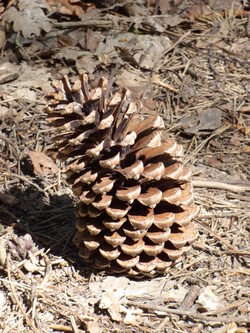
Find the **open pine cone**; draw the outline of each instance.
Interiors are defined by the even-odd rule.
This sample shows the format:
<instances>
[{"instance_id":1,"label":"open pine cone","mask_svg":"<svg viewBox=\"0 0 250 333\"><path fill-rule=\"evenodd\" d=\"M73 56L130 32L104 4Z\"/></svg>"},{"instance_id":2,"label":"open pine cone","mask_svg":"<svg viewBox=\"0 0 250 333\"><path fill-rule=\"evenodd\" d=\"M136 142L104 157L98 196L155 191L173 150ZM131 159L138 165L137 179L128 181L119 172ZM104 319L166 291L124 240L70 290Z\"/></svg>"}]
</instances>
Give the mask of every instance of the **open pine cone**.
<instances>
[{"instance_id":1,"label":"open pine cone","mask_svg":"<svg viewBox=\"0 0 250 333\"><path fill-rule=\"evenodd\" d=\"M129 91L117 92L109 99L107 89L107 81L102 77L97 88L89 90L87 76L82 74L72 87L67 77L54 84L55 92L50 95L50 102L47 109L49 122L56 128L58 134L54 137L55 149L59 158L67 163L67 179L75 195L79 197L79 204L76 210L76 220L77 232L73 240L79 249L79 254L85 261L90 262L93 268L106 270L113 273L122 273L134 276L153 276L166 273L170 266L187 250L198 234L191 220L197 215L197 208L194 204L190 169L181 163L182 147L172 139L162 139L161 131L164 127L162 118L158 116L143 117L137 113L139 106L132 102L128 103Z\"/></svg>"}]
</instances>

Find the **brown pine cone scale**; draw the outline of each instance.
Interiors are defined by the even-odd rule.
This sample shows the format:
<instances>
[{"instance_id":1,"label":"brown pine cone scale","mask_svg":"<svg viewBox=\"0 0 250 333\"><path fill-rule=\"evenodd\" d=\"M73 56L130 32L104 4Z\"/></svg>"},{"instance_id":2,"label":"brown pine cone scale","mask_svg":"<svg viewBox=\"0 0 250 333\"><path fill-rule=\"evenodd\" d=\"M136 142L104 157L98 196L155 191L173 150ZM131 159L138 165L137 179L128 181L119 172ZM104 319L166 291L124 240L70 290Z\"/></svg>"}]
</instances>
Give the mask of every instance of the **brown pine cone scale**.
<instances>
[{"instance_id":1,"label":"brown pine cone scale","mask_svg":"<svg viewBox=\"0 0 250 333\"><path fill-rule=\"evenodd\" d=\"M172 139L162 139L163 121L159 116L139 116L139 105L129 101L129 91L117 92L109 99L107 89L107 81L101 77L97 89L89 89L87 75L80 75L79 80L72 86L66 76L58 83L54 83L55 92L49 96L50 100L47 110L49 123L57 130L54 140L54 150L58 158L66 162L67 181L80 201L75 213L77 232L73 240L79 249L79 255L97 269L104 269L111 273L121 273L139 277L146 276L152 277L159 274L165 274L171 265L185 253L197 237L198 233L192 221L198 210L194 203L190 169L181 163L182 147Z\"/></svg>"}]
</instances>

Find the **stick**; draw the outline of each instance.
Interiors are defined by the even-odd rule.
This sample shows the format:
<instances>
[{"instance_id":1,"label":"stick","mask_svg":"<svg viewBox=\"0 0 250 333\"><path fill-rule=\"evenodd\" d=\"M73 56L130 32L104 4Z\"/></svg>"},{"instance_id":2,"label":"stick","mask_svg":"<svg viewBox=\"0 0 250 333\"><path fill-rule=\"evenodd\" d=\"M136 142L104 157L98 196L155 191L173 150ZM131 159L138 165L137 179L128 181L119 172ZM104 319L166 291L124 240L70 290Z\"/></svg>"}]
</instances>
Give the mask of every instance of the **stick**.
<instances>
[{"instance_id":1,"label":"stick","mask_svg":"<svg viewBox=\"0 0 250 333\"><path fill-rule=\"evenodd\" d=\"M172 309L162 306L156 306L143 303L129 301L125 304L136 307L146 310L153 311L153 312L158 311L164 313L165 315L170 314L175 314L181 316L190 317L197 320L201 321L216 322L229 323L233 322L238 323L248 322L249 320L250 319L245 316L240 316L236 317L232 316L220 316L222 317L209 316L195 312L176 309Z\"/></svg>"},{"instance_id":2,"label":"stick","mask_svg":"<svg viewBox=\"0 0 250 333\"><path fill-rule=\"evenodd\" d=\"M212 230L204 224L196 219L195 218L195 222L199 224L201 226L212 235L222 243L229 249L234 252L238 252L239 250L226 241L214 231Z\"/></svg>"},{"instance_id":3,"label":"stick","mask_svg":"<svg viewBox=\"0 0 250 333\"><path fill-rule=\"evenodd\" d=\"M164 65L164 63L158 67L160 60L163 58L179 44L188 36L190 35L191 31L186 32L183 36L182 34L181 37L170 47L165 51L164 52L158 61L157 60L152 70L154 72L158 72L160 68Z\"/></svg>"},{"instance_id":4,"label":"stick","mask_svg":"<svg viewBox=\"0 0 250 333\"><path fill-rule=\"evenodd\" d=\"M4 176L8 177L12 177L12 178L14 177L19 179L23 181L37 189L38 191L43 193L47 195L46 191L40 187L36 184L31 181L25 177L17 174L7 172L3 174L5 175Z\"/></svg>"},{"instance_id":5,"label":"stick","mask_svg":"<svg viewBox=\"0 0 250 333\"><path fill-rule=\"evenodd\" d=\"M193 180L192 182L194 187L212 188L217 189L229 191L234 192L241 192L250 191L250 186L236 185L219 182L215 181L203 180Z\"/></svg>"},{"instance_id":6,"label":"stick","mask_svg":"<svg viewBox=\"0 0 250 333\"><path fill-rule=\"evenodd\" d=\"M17 145L15 144L9 139L4 135L0 133L0 140L6 141L5 142L13 147L17 155L16 157L18 158L20 155L20 151Z\"/></svg>"},{"instance_id":7,"label":"stick","mask_svg":"<svg viewBox=\"0 0 250 333\"><path fill-rule=\"evenodd\" d=\"M28 316L24 308L20 302L17 296L14 285L11 280L10 265L10 254L8 254L7 259L7 273L10 284L11 290L15 301L22 313L26 323L32 329L34 333L40 333L38 329L36 327L33 321Z\"/></svg>"}]
</instances>

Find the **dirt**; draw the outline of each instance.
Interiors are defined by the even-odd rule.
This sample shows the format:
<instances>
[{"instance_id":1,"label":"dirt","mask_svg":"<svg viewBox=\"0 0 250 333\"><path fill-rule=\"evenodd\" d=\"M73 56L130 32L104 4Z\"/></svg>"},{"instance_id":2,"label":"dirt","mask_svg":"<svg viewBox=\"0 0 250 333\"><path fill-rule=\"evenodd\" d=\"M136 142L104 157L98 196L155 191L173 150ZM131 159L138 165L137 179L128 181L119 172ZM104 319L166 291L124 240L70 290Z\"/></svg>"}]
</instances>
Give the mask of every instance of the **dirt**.
<instances>
[{"instance_id":1,"label":"dirt","mask_svg":"<svg viewBox=\"0 0 250 333\"><path fill-rule=\"evenodd\" d=\"M246 1L115 1L91 2L62 0L34 1L0 1L0 17L3 28L0 32L0 305L0 332L14 332L160 332L213 332L220 333L247 332L249 321L249 194L250 188L249 171L250 77L249 46L250 22L249 6ZM67 74L73 82L80 73L88 73L91 86L96 86L99 77L113 75L113 88L124 87L131 89L134 99L143 102L143 113L157 112L163 117L166 128L164 134L183 144L185 151L185 163L192 166L195 197L201 212L195 221L200 236L181 261L169 270L167 276L137 281L121 276L110 276L102 272L95 272L88 264L81 262L71 241L75 231L74 210L77 200L66 183L62 163L54 162L49 155L52 131L46 121L46 96L52 92L51 82Z\"/></svg>"}]
</instances>

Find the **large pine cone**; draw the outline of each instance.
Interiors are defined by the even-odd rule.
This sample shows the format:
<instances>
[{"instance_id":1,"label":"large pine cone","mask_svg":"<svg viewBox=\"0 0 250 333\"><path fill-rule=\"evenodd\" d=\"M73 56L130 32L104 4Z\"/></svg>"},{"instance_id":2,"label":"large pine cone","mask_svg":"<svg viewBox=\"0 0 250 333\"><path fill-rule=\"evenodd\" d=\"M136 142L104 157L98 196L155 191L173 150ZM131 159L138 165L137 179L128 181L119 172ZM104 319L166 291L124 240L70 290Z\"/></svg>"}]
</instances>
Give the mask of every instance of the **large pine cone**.
<instances>
[{"instance_id":1,"label":"large pine cone","mask_svg":"<svg viewBox=\"0 0 250 333\"><path fill-rule=\"evenodd\" d=\"M66 76L54 86L56 92L50 95L51 100L47 109L49 114L48 120L60 133L54 137L57 156L67 163L67 179L73 190L80 200L76 213L77 233L73 241L79 248L79 255L97 269L105 269L109 272L128 274L134 276L152 276L165 273L171 265L175 261L185 252L196 238L198 233L191 221L197 214L197 208L194 204L190 169L181 164L182 147L172 139L162 140L161 130L165 127L160 116L141 117L138 113L138 105L128 101L129 91L117 92L109 100L105 78L101 78L97 88L89 90L86 75L81 75L79 80L72 86Z\"/></svg>"}]
</instances>

